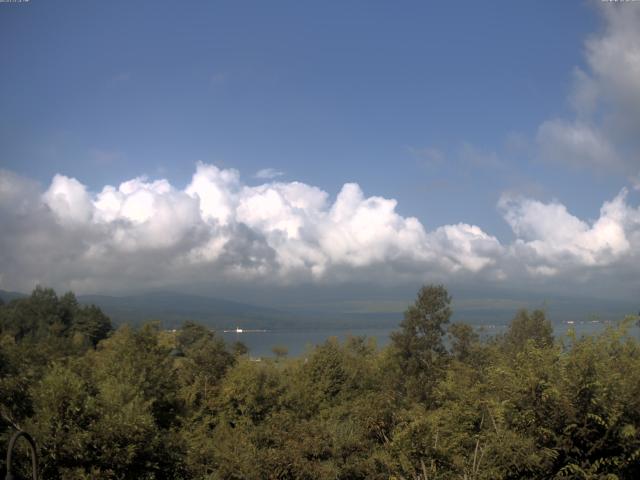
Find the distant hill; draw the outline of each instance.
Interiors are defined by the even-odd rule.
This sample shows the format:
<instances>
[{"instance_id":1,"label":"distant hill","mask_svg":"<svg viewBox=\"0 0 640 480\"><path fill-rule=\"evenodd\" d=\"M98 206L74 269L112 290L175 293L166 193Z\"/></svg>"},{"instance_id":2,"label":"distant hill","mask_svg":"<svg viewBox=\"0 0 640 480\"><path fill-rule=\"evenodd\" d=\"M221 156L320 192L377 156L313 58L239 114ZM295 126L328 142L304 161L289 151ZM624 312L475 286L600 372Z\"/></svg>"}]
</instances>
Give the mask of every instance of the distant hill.
<instances>
[{"instance_id":1,"label":"distant hill","mask_svg":"<svg viewBox=\"0 0 640 480\"><path fill-rule=\"evenodd\" d=\"M93 304L101 308L116 325L127 323L136 325L152 320L160 321L164 328L176 328L182 325L185 321L190 320L218 329L228 329L237 327L266 329L305 328L347 328L396 326L401 317L397 314L335 312L318 309L310 310L283 310L217 298L171 292L153 292L126 296L94 295L77 295L79 302L86 305ZM0 291L0 296L5 302L27 296L25 293Z\"/></svg>"},{"instance_id":2,"label":"distant hill","mask_svg":"<svg viewBox=\"0 0 640 480\"><path fill-rule=\"evenodd\" d=\"M117 323L139 323L151 319L160 320L167 329L179 326L186 320L193 320L219 329L239 327L275 329L288 328L323 328L396 327L402 319L404 307L398 306L397 311L379 312L373 307L355 311L337 309L328 304L325 309L321 306L305 309L278 309L215 298L169 292L152 293L122 297L95 295L82 295L78 297L81 303L98 305ZM557 297L544 300L523 298L510 300L488 299L453 302L454 314L452 320L476 324L507 324L520 308L544 308L552 322L560 322L597 319L602 320L618 320L629 314L637 313L636 302L629 301Z\"/></svg>"},{"instance_id":3,"label":"distant hill","mask_svg":"<svg viewBox=\"0 0 640 480\"><path fill-rule=\"evenodd\" d=\"M29 295L27 295L22 293L9 291L0 290L0 299L7 303L12 300L25 297Z\"/></svg>"},{"instance_id":4,"label":"distant hill","mask_svg":"<svg viewBox=\"0 0 640 480\"><path fill-rule=\"evenodd\" d=\"M454 298L453 307L454 312L453 321L462 321L473 324L508 324L519 309L525 308L530 310L541 309L545 311L549 319L554 323L561 323L569 321L586 321L590 320L611 321L621 320L627 315L635 315L638 311L638 302L626 300L615 300L592 298L555 296L557 297L529 298L522 295L506 299L479 299L456 302Z\"/></svg>"},{"instance_id":5,"label":"distant hill","mask_svg":"<svg viewBox=\"0 0 640 480\"><path fill-rule=\"evenodd\" d=\"M117 324L128 323L137 324L150 320L159 320L165 328L173 328L178 327L187 320L195 321L219 329L236 327L273 328L290 326L294 319L288 313L263 307L221 299L215 298L169 292L154 292L150 293L130 296L79 295L78 300L84 304L94 304L98 306Z\"/></svg>"},{"instance_id":6,"label":"distant hill","mask_svg":"<svg viewBox=\"0 0 640 480\"><path fill-rule=\"evenodd\" d=\"M412 300L394 302L390 307L381 308L380 302L374 300L357 302L357 309L352 302L337 302L294 308L273 308L216 298L172 292L159 292L124 296L92 295L79 295L78 300L83 304L96 304L117 324L139 324L151 320L159 320L164 328L178 328L188 319L217 329L246 328L272 329L359 328L394 328L401 322L404 310ZM478 325L487 324L499 325L508 323L520 308L544 308L551 321L556 323L596 319L601 320L618 320L629 314L638 313L637 302L630 301L559 297L541 299L522 296L506 298L472 298L461 296L454 299L453 306L454 314L452 320ZM22 293L0 290L0 298L6 302L26 296Z\"/></svg>"},{"instance_id":7,"label":"distant hill","mask_svg":"<svg viewBox=\"0 0 640 480\"><path fill-rule=\"evenodd\" d=\"M251 326L257 323L261 325L267 324L272 325L282 322L286 323L287 314L275 310L242 303L213 298L169 292L154 292L145 294L125 296L91 295L78 295L77 299L82 304L94 304L101 308L111 319L116 324L128 323L138 324L151 320L159 320L165 328L171 328L179 326L186 320L192 320L218 328L225 328L239 326ZM29 296L23 293L0 290L0 298L5 302Z\"/></svg>"},{"instance_id":8,"label":"distant hill","mask_svg":"<svg viewBox=\"0 0 640 480\"><path fill-rule=\"evenodd\" d=\"M345 328L385 326L396 326L401 318L397 315L371 313L367 314L359 314L313 311L293 311L277 309L216 298L170 292L155 292L128 296L79 295L78 300L84 304L96 304L117 324L129 323L138 324L151 320L159 320L164 328L178 328L188 319L218 329L228 329L237 327L248 328L278 329L293 328Z\"/></svg>"}]
</instances>

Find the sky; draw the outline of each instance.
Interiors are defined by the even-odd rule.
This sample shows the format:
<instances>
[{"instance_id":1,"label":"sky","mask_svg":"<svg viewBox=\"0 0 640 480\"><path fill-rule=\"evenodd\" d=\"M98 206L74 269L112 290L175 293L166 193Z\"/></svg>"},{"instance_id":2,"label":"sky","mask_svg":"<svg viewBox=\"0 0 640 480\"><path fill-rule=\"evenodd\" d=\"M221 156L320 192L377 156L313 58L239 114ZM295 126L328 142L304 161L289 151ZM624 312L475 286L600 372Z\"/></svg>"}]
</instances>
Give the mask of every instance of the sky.
<instances>
[{"instance_id":1,"label":"sky","mask_svg":"<svg viewBox=\"0 0 640 480\"><path fill-rule=\"evenodd\" d=\"M30 1L0 4L0 283L0 290L30 291L37 283L80 293L113 293L165 289L276 303L283 298L375 298L405 296L424 283L436 282L478 295L551 294L628 299L638 298L640 274L640 2L551 1L531 2L249 2Z\"/></svg>"}]
</instances>

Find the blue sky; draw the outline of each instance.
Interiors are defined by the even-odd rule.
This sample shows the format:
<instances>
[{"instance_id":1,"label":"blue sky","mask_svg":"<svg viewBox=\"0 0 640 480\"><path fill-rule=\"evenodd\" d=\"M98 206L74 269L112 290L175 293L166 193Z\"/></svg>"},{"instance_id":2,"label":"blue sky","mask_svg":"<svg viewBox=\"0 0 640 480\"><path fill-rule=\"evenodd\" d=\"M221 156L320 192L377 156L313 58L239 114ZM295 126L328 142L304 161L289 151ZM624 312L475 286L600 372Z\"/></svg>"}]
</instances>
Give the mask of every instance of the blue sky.
<instances>
[{"instance_id":1,"label":"blue sky","mask_svg":"<svg viewBox=\"0 0 640 480\"><path fill-rule=\"evenodd\" d=\"M198 163L239 171L240 186L259 186L269 182L302 182L328 193L328 209L346 182L357 182L365 197L378 196L398 201L394 211L403 218L416 217L428 233L442 226L462 223L477 227L509 250L521 236L523 241L550 240L529 236L530 225L517 231L498 205L505 196L522 196L545 205L560 205L590 227L599 219L601 207L627 186L625 204L630 210L639 202L632 182L639 171L633 138L639 126L623 107L638 91L617 75L619 64L603 62L608 40L623 40L620 63L634 75L623 48L637 48L637 30L624 17L638 18L636 5L604 5L582 1L544 2L119 2L33 0L18 4L0 4L0 109L0 166L13 175L39 182L43 196L57 173L80 182L94 203L103 188L145 175L148 182L165 179L177 190L188 190ZM60 284L82 289L103 288L102 282L86 284L66 272ZM58 280L35 273L14 285L6 277L18 267L5 265L4 285L18 287L34 279ZM255 173L268 168L283 174L273 179L256 178ZM573 245L557 246L552 245L559 256L574 255ZM629 221L623 225L627 244L633 236ZM243 222L260 235L265 233L251 221ZM585 263L602 267L601 256ZM611 95L611 84L627 96ZM508 267L502 271L496 278L509 278ZM593 162L579 160L595 151ZM617 130L613 117L627 126ZM349 259L349 269L363 266ZM588 42L602 40L590 51ZM635 243L625 249L635 255Z\"/></svg>"},{"instance_id":2,"label":"blue sky","mask_svg":"<svg viewBox=\"0 0 640 480\"><path fill-rule=\"evenodd\" d=\"M597 13L582 2L465 2L409 2L401 6L388 2L299 3L295 2L159 2L151 6L143 2L36 2L4 7L0 14L3 43L17 47L3 49L0 100L3 106L3 165L46 182L56 173L72 174L94 189L142 174L186 185L198 160L236 168L247 178L263 167L285 171L286 178L306 181L335 193L345 181L358 181L366 192L397 198L404 214L417 215L433 226L454 220L499 227L493 207L502 188L523 183L546 183L552 169L532 168L521 153L507 159L522 178L462 183L464 191L448 190L447 185L460 182L463 173L454 168L428 169L410 149L437 148L451 156L466 142L481 151L501 151L510 134L528 135L546 118L565 112L572 66L582 64L583 39L598 27ZM554 181L552 194L571 201L575 192ZM446 197L447 212L433 211L427 205ZM603 199L597 198L583 212L593 214ZM598 186L604 197L611 194L610 185ZM475 168L471 175L486 176Z\"/></svg>"}]
</instances>

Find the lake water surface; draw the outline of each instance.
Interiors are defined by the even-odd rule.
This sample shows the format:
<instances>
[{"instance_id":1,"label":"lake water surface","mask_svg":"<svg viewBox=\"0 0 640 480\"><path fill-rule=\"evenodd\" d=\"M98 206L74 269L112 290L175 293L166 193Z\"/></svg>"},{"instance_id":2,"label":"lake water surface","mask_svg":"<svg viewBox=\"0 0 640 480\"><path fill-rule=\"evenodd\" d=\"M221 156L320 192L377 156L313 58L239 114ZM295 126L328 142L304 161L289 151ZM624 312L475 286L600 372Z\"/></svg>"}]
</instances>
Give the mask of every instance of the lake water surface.
<instances>
[{"instance_id":1,"label":"lake water surface","mask_svg":"<svg viewBox=\"0 0 640 480\"><path fill-rule=\"evenodd\" d=\"M323 343L331 337L336 337L342 341L349 336L362 336L375 339L379 348L388 344L391 332L395 331L399 327L389 328L302 329L272 330L260 332L245 332L241 333L229 332L222 334L226 342L241 341L247 346L252 357L268 357L273 356L272 350L273 346L282 346L287 348L290 356L296 356L300 355L313 346ZM572 324L564 323L554 324L554 335L558 338L565 336L572 327L578 336L596 334L603 331L610 322L597 322L585 321ZM506 325L483 325L474 327L481 336L501 334L506 330ZM636 325L628 333L640 339L640 329Z\"/></svg>"}]
</instances>

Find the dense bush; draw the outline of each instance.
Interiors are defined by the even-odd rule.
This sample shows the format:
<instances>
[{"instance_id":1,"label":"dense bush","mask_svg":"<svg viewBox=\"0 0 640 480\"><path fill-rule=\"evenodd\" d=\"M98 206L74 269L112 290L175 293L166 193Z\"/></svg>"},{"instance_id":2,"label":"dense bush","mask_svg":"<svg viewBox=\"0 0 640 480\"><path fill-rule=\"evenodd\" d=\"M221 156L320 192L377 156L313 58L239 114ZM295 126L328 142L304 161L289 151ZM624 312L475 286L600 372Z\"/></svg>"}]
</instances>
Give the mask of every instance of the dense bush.
<instances>
[{"instance_id":1,"label":"dense bush","mask_svg":"<svg viewBox=\"0 0 640 480\"><path fill-rule=\"evenodd\" d=\"M367 339L329 340L298 358L250 359L239 346L228 346L210 330L189 322L177 333L161 331L155 323L136 329L125 326L115 331L99 308L79 306L72 293L58 298L52 290L37 288L30 297L0 305L0 440L4 446L15 428L27 429L37 440L42 458L42 477L48 479L464 479L568 478L583 479L640 479L640 343L624 333L631 320L594 337L555 340L544 312L518 312L505 335L482 342L467 324L450 324L450 297L442 286L423 287L388 347L379 349Z\"/></svg>"}]
</instances>

